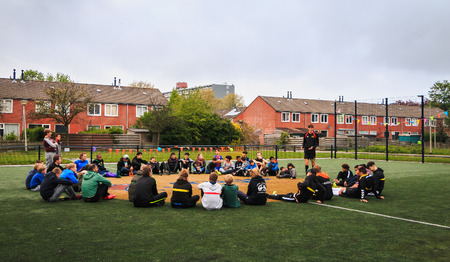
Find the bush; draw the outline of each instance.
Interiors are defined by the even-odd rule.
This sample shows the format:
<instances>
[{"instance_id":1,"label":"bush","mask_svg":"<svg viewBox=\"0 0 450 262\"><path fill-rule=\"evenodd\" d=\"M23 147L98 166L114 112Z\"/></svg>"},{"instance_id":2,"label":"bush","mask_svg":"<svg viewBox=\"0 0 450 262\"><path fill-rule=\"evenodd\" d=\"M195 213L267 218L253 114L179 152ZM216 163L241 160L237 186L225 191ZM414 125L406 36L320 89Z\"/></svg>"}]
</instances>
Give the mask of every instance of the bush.
<instances>
[{"instance_id":1,"label":"bush","mask_svg":"<svg viewBox=\"0 0 450 262\"><path fill-rule=\"evenodd\" d=\"M284 145L288 144L290 135L289 134L288 132L282 132L279 139L276 140L276 144L279 145Z\"/></svg>"},{"instance_id":2,"label":"bush","mask_svg":"<svg viewBox=\"0 0 450 262\"><path fill-rule=\"evenodd\" d=\"M90 129L86 131L78 132L81 134L123 134L123 130L119 127L112 127L108 129Z\"/></svg>"},{"instance_id":3,"label":"bush","mask_svg":"<svg viewBox=\"0 0 450 262\"><path fill-rule=\"evenodd\" d=\"M43 141L44 137L44 128L42 127L37 127L30 129L26 128L27 140L30 142L36 142ZM23 140L24 138L22 133L20 138Z\"/></svg>"},{"instance_id":4,"label":"bush","mask_svg":"<svg viewBox=\"0 0 450 262\"><path fill-rule=\"evenodd\" d=\"M13 132L5 136L5 140L11 141L15 141L18 140L18 136L14 134L16 133Z\"/></svg>"}]
</instances>

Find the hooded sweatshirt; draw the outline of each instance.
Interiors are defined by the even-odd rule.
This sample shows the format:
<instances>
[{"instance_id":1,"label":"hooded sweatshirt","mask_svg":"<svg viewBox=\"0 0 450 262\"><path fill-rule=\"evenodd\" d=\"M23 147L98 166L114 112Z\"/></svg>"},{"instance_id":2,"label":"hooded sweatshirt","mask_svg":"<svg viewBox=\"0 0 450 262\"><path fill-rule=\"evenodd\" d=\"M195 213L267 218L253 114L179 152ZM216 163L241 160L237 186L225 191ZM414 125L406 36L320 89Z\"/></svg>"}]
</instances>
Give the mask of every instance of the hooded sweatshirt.
<instances>
[{"instance_id":1,"label":"hooded sweatshirt","mask_svg":"<svg viewBox=\"0 0 450 262\"><path fill-rule=\"evenodd\" d=\"M204 182L200 184L197 187L203 191L202 202L203 207L207 210L216 210L222 208L223 202L222 198L220 196L222 188L220 184L216 182Z\"/></svg>"},{"instance_id":2,"label":"hooded sweatshirt","mask_svg":"<svg viewBox=\"0 0 450 262\"><path fill-rule=\"evenodd\" d=\"M42 198L46 201L50 199L54 193L55 190L58 185L58 184L71 185L72 183L73 182L67 180L59 179L58 178L55 173L51 171L46 174L45 175L40 188L40 194Z\"/></svg>"},{"instance_id":3,"label":"hooded sweatshirt","mask_svg":"<svg viewBox=\"0 0 450 262\"><path fill-rule=\"evenodd\" d=\"M265 205L266 201L267 201L266 192L266 184L264 178L259 175L256 176L251 178L250 182L249 182L247 194L248 197L247 204L260 205Z\"/></svg>"},{"instance_id":4,"label":"hooded sweatshirt","mask_svg":"<svg viewBox=\"0 0 450 262\"><path fill-rule=\"evenodd\" d=\"M31 189L31 188L30 184L33 177L38 171L34 169L32 169L29 173L26 179L26 187L27 189Z\"/></svg>"},{"instance_id":5,"label":"hooded sweatshirt","mask_svg":"<svg viewBox=\"0 0 450 262\"><path fill-rule=\"evenodd\" d=\"M83 198L89 198L93 197L96 193L98 188L98 184L101 183L110 186L112 185L110 181L99 174L93 171L89 171L84 175L83 179L82 188L82 194Z\"/></svg>"}]
</instances>

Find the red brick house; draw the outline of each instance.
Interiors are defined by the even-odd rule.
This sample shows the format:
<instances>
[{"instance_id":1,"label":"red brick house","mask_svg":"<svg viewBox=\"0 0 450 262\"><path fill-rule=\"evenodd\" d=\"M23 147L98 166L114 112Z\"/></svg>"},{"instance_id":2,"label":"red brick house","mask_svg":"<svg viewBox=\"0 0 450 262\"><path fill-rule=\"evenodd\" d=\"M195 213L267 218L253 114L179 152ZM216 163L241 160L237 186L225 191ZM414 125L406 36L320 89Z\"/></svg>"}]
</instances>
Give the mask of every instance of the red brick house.
<instances>
[{"instance_id":1,"label":"red brick house","mask_svg":"<svg viewBox=\"0 0 450 262\"><path fill-rule=\"evenodd\" d=\"M89 93L94 97L94 103L89 105L87 112L81 113L77 115L69 126L69 133L75 133L86 130L90 128L105 129L115 126L121 127L125 131L132 126L141 115L155 107L160 107L168 104L167 100L158 89L145 89L132 87L88 84L79 84L86 88ZM19 135L22 131L23 111L22 101L25 103L25 111L26 115L31 111L36 110L35 100L44 100L48 99L44 90L55 84L54 82L38 81L24 81L0 78L0 135L4 136L12 132ZM26 124L27 128L38 126L42 126L58 133L65 133L64 125L55 123L54 119L42 119L38 120L26 119Z\"/></svg>"},{"instance_id":2,"label":"red brick house","mask_svg":"<svg viewBox=\"0 0 450 262\"><path fill-rule=\"evenodd\" d=\"M308 124L312 123L316 131L326 137L334 137L335 129L334 101L306 99L272 97L258 96L243 112L234 119L234 121L243 121L260 129L263 134L273 134L277 130L287 131L293 136L302 134L306 129ZM389 127L390 137L395 140L401 134L421 134L421 108L418 106L388 105L388 112L389 118L385 121L386 107L382 104L358 103L357 110L357 117L354 116L355 104L352 102L337 102L337 134L348 135L354 135L355 131L355 120L357 124L358 135L380 138L384 137L385 127L384 123L388 123ZM426 119L426 127L430 123L434 126L436 119L441 119L447 117L442 109L426 107L424 115ZM433 121L428 120L433 116Z\"/></svg>"}]
</instances>

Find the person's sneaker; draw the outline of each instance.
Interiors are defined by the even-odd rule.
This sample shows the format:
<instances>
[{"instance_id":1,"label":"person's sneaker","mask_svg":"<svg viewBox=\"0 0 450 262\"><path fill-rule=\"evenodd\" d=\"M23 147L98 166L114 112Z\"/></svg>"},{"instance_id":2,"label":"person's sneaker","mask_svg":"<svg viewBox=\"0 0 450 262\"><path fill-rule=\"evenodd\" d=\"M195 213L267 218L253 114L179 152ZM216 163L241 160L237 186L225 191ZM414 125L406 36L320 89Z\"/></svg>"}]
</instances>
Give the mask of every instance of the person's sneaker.
<instances>
[{"instance_id":1,"label":"person's sneaker","mask_svg":"<svg viewBox=\"0 0 450 262\"><path fill-rule=\"evenodd\" d=\"M110 194L110 196L109 194L106 198L105 196L105 200L111 200L115 198L117 196L115 195Z\"/></svg>"},{"instance_id":2,"label":"person's sneaker","mask_svg":"<svg viewBox=\"0 0 450 262\"><path fill-rule=\"evenodd\" d=\"M272 195L277 195L277 192L275 191L273 191Z\"/></svg>"},{"instance_id":3,"label":"person's sneaker","mask_svg":"<svg viewBox=\"0 0 450 262\"><path fill-rule=\"evenodd\" d=\"M65 196L61 196L60 195L59 200L63 201L68 200L70 200L70 198Z\"/></svg>"},{"instance_id":4,"label":"person's sneaker","mask_svg":"<svg viewBox=\"0 0 450 262\"><path fill-rule=\"evenodd\" d=\"M221 175L221 172L217 170L217 172L216 170L217 175Z\"/></svg>"},{"instance_id":5,"label":"person's sneaker","mask_svg":"<svg viewBox=\"0 0 450 262\"><path fill-rule=\"evenodd\" d=\"M118 175L117 173L116 178L121 178L122 177L119 173Z\"/></svg>"},{"instance_id":6,"label":"person's sneaker","mask_svg":"<svg viewBox=\"0 0 450 262\"><path fill-rule=\"evenodd\" d=\"M69 199L74 200L78 200L82 198L82 196L80 195L76 195L76 196L72 198L72 197Z\"/></svg>"}]
</instances>

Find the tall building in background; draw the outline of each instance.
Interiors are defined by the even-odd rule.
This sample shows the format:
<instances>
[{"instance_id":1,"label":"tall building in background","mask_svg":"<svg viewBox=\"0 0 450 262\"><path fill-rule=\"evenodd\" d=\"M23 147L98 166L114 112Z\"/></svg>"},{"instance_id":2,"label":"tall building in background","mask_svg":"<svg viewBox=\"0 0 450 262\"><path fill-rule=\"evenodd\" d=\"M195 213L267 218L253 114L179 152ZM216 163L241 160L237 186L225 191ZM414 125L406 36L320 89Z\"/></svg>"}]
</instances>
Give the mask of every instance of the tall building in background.
<instances>
[{"instance_id":1,"label":"tall building in background","mask_svg":"<svg viewBox=\"0 0 450 262\"><path fill-rule=\"evenodd\" d=\"M189 88L186 82L178 82L175 88L179 94L186 94L187 92L194 91L200 89L212 89L214 93L216 98L222 98L229 94L234 94L235 92L235 87L234 85L230 85L226 83L222 84L214 84ZM168 91L170 92L164 92L163 95L168 99L169 99L172 92L173 91Z\"/></svg>"}]
</instances>

